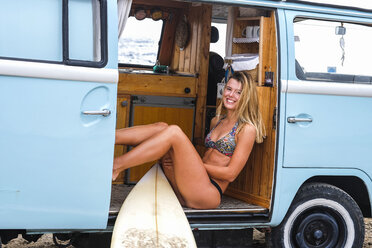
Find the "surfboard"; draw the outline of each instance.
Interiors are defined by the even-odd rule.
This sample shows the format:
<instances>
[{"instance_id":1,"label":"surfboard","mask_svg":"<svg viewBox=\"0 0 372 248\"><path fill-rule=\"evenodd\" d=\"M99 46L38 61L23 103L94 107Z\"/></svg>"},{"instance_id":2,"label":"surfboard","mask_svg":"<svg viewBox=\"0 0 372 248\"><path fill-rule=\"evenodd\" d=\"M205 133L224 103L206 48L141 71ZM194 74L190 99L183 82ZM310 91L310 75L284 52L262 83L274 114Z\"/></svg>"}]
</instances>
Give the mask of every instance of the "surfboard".
<instances>
[{"instance_id":1,"label":"surfboard","mask_svg":"<svg viewBox=\"0 0 372 248\"><path fill-rule=\"evenodd\" d=\"M178 247L197 248L195 240L190 226L183 210L172 188L159 165L155 164L141 179L134 187L125 200L118 214L114 227L111 244L111 248L162 247Z\"/></svg>"}]
</instances>

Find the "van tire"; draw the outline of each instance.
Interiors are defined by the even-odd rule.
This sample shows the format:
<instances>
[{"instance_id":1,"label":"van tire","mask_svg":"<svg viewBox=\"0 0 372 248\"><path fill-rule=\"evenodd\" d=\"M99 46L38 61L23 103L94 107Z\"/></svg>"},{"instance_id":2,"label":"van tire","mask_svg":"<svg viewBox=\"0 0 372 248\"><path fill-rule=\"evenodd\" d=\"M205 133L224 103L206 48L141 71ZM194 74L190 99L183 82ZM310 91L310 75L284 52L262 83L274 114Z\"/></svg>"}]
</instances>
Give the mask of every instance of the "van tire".
<instances>
[{"instance_id":1,"label":"van tire","mask_svg":"<svg viewBox=\"0 0 372 248\"><path fill-rule=\"evenodd\" d=\"M271 232L267 233L266 238L267 247L279 247L292 248L299 247L303 248L314 247L324 248L332 247L359 248L363 246L365 232L363 216L359 207L350 195L344 191L334 186L323 183L309 183L301 187L294 199L284 219L280 225L271 229Z\"/></svg>"}]
</instances>

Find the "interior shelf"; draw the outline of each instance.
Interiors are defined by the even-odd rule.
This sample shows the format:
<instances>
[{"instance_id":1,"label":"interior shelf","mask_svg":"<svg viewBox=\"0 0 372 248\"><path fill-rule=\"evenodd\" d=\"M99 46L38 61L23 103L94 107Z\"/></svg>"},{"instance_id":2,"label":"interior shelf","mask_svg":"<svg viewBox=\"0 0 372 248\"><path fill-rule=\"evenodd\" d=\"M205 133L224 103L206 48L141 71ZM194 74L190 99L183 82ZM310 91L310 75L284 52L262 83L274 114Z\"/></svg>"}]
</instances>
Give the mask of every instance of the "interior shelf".
<instances>
[{"instance_id":1,"label":"interior shelf","mask_svg":"<svg viewBox=\"0 0 372 248\"><path fill-rule=\"evenodd\" d=\"M256 38L233 38L233 43L253 43L257 42L258 44L259 40L259 37L254 37Z\"/></svg>"}]
</instances>

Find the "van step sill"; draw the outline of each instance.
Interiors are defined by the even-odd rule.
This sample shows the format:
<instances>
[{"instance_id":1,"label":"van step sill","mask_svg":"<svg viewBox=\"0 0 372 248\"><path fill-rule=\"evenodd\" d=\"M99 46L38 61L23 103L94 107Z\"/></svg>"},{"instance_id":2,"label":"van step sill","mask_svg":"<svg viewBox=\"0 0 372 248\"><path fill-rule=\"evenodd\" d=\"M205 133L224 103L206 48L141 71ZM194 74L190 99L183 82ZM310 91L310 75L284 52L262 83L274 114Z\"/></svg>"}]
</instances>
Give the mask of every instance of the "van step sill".
<instances>
[{"instance_id":1,"label":"van step sill","mask_svg":"<svg viewBox=\"0 0 372 248\"><path fill-rule=\"evenodd\" d=\"M268 213L268 209L264 208L260 206L250 204L240 200L226 196L224 195L221 203L219 207L215 209L211 209L203 210L188 208L184 208L185 215L214 214L233 214L231 215L248 213L257 214L264 214ZM123 203L125 199L128 195L131 190L134 186L133 185L116 184L112 185L111 200L109 215L116 215L118 214Z\"/></svg>"}]
</instances>

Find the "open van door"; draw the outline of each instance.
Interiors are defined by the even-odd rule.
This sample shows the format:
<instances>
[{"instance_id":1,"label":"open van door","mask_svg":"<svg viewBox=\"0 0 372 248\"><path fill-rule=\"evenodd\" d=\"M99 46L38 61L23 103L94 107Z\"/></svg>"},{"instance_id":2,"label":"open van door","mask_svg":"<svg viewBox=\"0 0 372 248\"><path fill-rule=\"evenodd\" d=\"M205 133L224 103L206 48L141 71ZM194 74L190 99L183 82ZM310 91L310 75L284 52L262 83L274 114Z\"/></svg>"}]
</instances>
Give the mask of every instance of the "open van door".
<instances>
[{"instance_id":1,"label":"open van door","mask_svg":"<svg viewBox=\"0 0 372 248\"><path fill-rule=\"evenodd\" d=\"M108 25L116 24L116 2L77 0L37 0L33 1L21 0L19 1L2 1L0 8L0 101L2 112L0 119L0 229L89 229L106 227L109 209L116 112L116 98L118 74L117 69L117 27L113 25L107 34ZM108 42L116 45L108 48ZM109 60L107 54L113 55Z\"/></svg>"}]
</instances>

